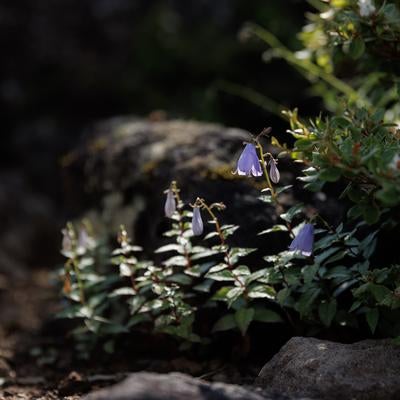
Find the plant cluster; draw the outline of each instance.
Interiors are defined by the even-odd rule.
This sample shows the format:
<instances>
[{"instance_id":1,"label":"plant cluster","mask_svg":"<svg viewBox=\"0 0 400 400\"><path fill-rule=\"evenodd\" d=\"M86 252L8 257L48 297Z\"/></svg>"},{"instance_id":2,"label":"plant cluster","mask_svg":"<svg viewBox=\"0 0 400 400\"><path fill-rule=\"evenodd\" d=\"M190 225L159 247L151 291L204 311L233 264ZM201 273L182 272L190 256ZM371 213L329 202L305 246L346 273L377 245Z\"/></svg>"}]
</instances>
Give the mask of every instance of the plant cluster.
<instances>
[{"instance_id":1,"label":"plant cluster","mask_svg":"<svg viewBox=\"0 0 400 400\"><path fill-rule=\"evenodd\" d=\"M315 2L320 11L310 16L311 22L300 35L306 47L301 55L291 53L259 26L248 26L251 32L275 47L276 52L315 80L313 88L322 95L328 108L337 111L334 115L303 121L296 110L283 112L290 124L289 132L295 140L292 150L272 137L278 156L265 152L263 142L270 133L270 128L250 138L238 160L235 173L246 178L264 179L266 184L260 196L268 209L279 217L279 223L264 230L258 235L271 235L286 231L289 246L286 251L264 257L264 263L250 264L247 256L257 249L230 246L230 237L239 227L220 223L220 214L226 206L221 203L210 203L199 197L192 204L184 204L176 181L166 190L165 215L171 222L171 229L164 233L170 242L155 252L164 257L160 263L140 259L138 247L132 245L124 228L119 233L119 248L108 253L86 224L77 229L69 224L64 232L63 253L67 258L63 274L65 295L69 301L62 315L80 321L74 333L80 338L103 338L106 348L110 350L117 334L138 330L172 335L185 344L207 342L217 332L234 329L245 336L252 321L267 323L285 322L297 328L304 323L314 333L332 326L362 330L367 325L373 335L400 337L400 265L395 249L387 265L383 265L377 250L388 237L396 237L399 232L400 200L400 137L394 93L398 80L396 68L389 65L398 52L399 12L396 3L367 0L336 0ZM333 186L348 213L341 223L334 226L317 213L309 215L304 204L285 205L281 198L292 186L280 187L279 157L289 157L305 165L304 175L299 178L305 189L318 192ZM208 328L200 327L199 318L212 307L218 316ZM355 75L346 81L335 75L350 58ZM340 92L348 97L338 100Z\"/></svg>"}]
</instances>

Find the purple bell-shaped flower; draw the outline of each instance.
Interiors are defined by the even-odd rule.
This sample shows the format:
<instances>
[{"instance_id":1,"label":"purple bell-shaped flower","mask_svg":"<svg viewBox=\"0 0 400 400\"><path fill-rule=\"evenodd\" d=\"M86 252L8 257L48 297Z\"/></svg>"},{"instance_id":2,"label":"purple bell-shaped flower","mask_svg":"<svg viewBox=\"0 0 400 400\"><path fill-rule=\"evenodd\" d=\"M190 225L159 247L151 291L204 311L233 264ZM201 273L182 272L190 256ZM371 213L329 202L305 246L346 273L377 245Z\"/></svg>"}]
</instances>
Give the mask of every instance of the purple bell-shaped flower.
<instances>
[{"instance_id":1,"label":"purple bell-shaped flower","mask_svg":"<svg viewBox=\"0 0 400 400\"><path fill-rule=\"evenodd\" d=\"M259 159L258 158L256 150L254 145L250 143L247 143L242 153L239 158L237 165L237 168L235 172L239 175L249 176L253 175L255 177L262 176L262 171Z\"/></svg>"},{"instance_id":2,"label":"purple bell-shaped flower","mask_svg":"<svg viewBox=\"0 0 400 400\"><path fill-rule=\"evenodd\" d=\"M176 210L176 202L174 194L172 190L170 188L167 193L167 196L164 208L165 213L166 217L171 218Z\"/></svg>"},{"instance_id":3,"label":"purple bell-shaped flower","mask_svg":"<svg viewBox=\"0 0 400 400\"><path fill-rule=\"evenodd\" d=\"M310 256L313 250L314 236L314 227L311 223L306 223L300 230L296 236L293 240L289 247L290 250L294 251L298 251L305 256Z\"/></svg>"},{"instance_id":4,"label":"purple bell-shaped flower","mask_svg":"<svg viewBox=\"0 0 400 400\"><path fill-rule=\"evenodd\" d=\"M197 236L201 235L203 232L203 223L201 215L200 208L196 206L193 209L192 226L192 230L194 235Z\"/></svg>"}]
</instances>

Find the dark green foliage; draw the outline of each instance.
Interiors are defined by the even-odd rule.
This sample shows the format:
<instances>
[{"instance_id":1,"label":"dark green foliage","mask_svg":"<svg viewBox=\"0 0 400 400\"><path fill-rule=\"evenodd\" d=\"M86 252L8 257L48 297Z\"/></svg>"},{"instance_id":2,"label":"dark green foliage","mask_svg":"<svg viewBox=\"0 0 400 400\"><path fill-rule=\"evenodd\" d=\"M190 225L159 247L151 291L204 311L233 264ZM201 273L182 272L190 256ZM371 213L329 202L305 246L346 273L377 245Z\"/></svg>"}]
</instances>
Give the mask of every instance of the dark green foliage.
<instances>
[{"instance_id":1,"label":"dark green foliage","mask_svg":"<svg viewBox=\"0 0 400 400\"><path fill-rule=\"evenodd\" d=\"M387 237L398 238L400 223L400 138L397 96L399 73L390 62L398 53L399 20L400 13L395 3L375 1L369 18L356 0L332 0L329 4L315 0L320 12L309 16L311 22L300 35L306 47L302 55L290 52L270 33L255 25L247 25L246 30L273 46L274 55L284 58L312 81L314 93L319 94L333 113L304 122L295 110L282 113L289 121L294 143L292 150L272 138L271 142L280 153L278 157L288 156L305 165L304 174L299 179L307 190L318 192L333 187L347 212L346 218L337 226L332 226L316 212L311 212L301 203L288 207L282 200L292 186L274 187L268 176L267 163L275 158L269 153L264 153L261 138L269 135L269 129L250 139L257 150L267 184L259 198L276 217L277 223L264 229L259 235L287 235L287 242L297 236L306 222L315 226L315 241L311 257L300 251L286 251L266 256L262 249L232 247L228 239L239 227L220 224L214 210L221 211L225 205L218 203L209 205L201 198L194 205L210 216L210 225L215 229L200 240L193 237L190 221L192 213L181 201L175 183L171 184L178 206L172 217L172 228L164 234L171 241L155 252L166 257L160 264L138 260L124 230L120 234L120 247L108 258L95 256L101 248L91 236L80 245L82 235L69 226L65 235L64 254L67 258L64 291L71 302L62 315L83 321L76 334L83 338L82 332L90 332L93 337L115 338L117 334L134 330L154 331L172 335L187 343L205 343L220 332L230 330L246 336L253 321L268 323L300 321L314 333L335 327L350 327L366 336L373 334L389 337L400 336L400 258L394 243L387 265L383 253L378 251ZM199 333L196 329L200 312L211 308L217 311L218 316L206 332ZM249 266L245 257L257 250L264 258L264 262ZM355 72L351 77L339 73L345 63ZM362 330L369 326L369 334Z\"/></svg>"}]
</instances>

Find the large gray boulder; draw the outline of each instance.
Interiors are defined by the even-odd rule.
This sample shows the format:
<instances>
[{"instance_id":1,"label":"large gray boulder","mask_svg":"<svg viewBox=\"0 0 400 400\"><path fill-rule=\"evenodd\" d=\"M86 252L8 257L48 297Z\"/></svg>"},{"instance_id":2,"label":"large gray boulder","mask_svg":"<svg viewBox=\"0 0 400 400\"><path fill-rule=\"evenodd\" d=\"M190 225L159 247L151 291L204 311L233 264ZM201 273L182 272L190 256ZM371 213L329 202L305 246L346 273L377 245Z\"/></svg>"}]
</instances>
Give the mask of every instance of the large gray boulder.
<instances>
[{"instance_id":1,"label":"large gray boulder","mask_svg":"<svg viewBox=\"0 0 400 400\"><path fill-rule=\"evenodd\" d=\"M262 390L255 388L247 388L236 385L221 383L211 383L179 373L160 374L145 372L133 374L125 380L111 387L94 392L86 396L83 400L289 400L287 396L273 395L266 395Z\"/></svg>"},{"instance_id":2,"label":"large gray boulder","mask_svg":"<svg viewBox=\"0 0 400 400\"><path fill-rule=\"evenodd\" d=\"M392 344L390 340L367 340L351 344L342 344L310 338L294 337L262 369L256 382L261 387L296 396L306 396L323 400L400 400L400 347Z\"/></svg>"}]
</instances>

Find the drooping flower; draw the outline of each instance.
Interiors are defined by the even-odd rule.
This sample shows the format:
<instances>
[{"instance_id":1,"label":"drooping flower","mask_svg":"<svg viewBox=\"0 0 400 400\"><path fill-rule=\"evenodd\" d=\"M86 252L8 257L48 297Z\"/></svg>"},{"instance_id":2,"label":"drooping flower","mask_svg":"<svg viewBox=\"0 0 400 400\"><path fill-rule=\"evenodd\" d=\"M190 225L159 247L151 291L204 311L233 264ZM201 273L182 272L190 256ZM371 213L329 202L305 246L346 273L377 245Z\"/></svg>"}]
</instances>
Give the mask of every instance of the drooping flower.
<instances>
[{"instance_id":1,"label":"drooping flower","mask_svg":"<svg viewBox=\"0 0 400 400\"><path fill-rule=\"evenodd\" d=\"M201 215L200 208L196 206L193 209L192 226L192 230L194 235L197 236L201 235L203 232L203 223Z\"/></svg>"},{"instance_id":2,"label":"drooping flower","mask_svg":"<svg viewBox=\"0 0 400 400\"><path fill-rule=\"evenodd\" d=\"M166 217L171 218L176 210L176 202L174 194L172 190L170 188L167 193L167 196L164 208L165 213Z\"/></svg>"},{"instance_id":3,"label":"drooping flower","mask_svg":"<svg viewBox=\"0 0 400 400\"><path fill-rule=\"evenodd\" d=\"M248 176L252 175L255 177L262 176L262 171L259 159L258 158L256 150L254 145L250 143L247 143L242 153L241 154L237 163L237 168L235 172L239 175L243 175Z\"/></svg>"},{"instance_id":4,"label":"drooping flower","mask_svg":"<svg viewBox=\"0 0 400 400\"><path fill-rule=\"evenodd\" d=\"M296 236L293 240L289 247L290 250L294 251L298 251L305 256L310 256L313 250L314 236L314 227L311 223L306 223L300 230Z\"/></svg>"},{"instance_id":5,"label":"drooping flower","mask_svg":"<svg viewBox=\"0 0 400 400\"><path fill-rule=\"evenodd\" d=\"M78 246L78 253L83 253L86 251L95 247L95 243L93 239L89 234L86 228L82 227L79 232L78 239L77 248Z\"/></svg>"},{"instance_id":6,"label":"drooping flower","mask_svg":"<svg viewBox=\"0 0 400 400\"><path fill-rule=\"evenodd\" d=\"M276 160L272 158L270 162L270 166L269 175L272 182L276 184L279 183L280 177L280 173L277 167L277 162Z\"/></svg>"},{"instance_id":7,"label":"drooping flower","mask_svg":"<svg viewBox=\"0 0 400 400\"><path fill-rule=\"evenodd\" d=\"M373 5L373 0L358 0L358 3L360 15L362 17L368 17L373 14L376 10L374 3Z\"/></svg>"}]
</instances>

